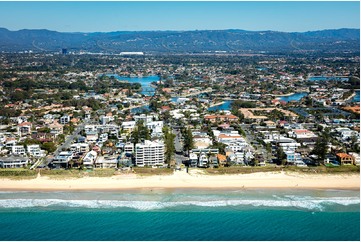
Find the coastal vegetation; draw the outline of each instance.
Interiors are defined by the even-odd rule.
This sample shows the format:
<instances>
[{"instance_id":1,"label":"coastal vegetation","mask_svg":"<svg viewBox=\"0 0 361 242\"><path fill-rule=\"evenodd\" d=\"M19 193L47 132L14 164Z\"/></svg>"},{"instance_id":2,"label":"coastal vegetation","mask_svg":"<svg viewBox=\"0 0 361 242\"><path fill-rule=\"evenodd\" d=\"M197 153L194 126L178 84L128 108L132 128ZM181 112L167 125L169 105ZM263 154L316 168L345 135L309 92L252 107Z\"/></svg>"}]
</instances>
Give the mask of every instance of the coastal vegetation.
<instances>
[{"instance_id":1,"label":"coastal vegetation","mask_svg":"<svg viewBox=\"0 0 361 242\"><path fill-rule=\"evenodd\" d=\"M39 174L43 177L49 177L49 179L66 179L90 177L106 177L119 176L121 177L126 174L133 174L137 176L171 175L174 174L174 169L168 168L135 167L131 170L133 171L122 172L111 169L104 169L82 170L77 169L59 170L46 170L10 169L0 169L0 178L13 179L17 180L20 179L35 179ZM344 166L330 167L322 166L308 167L282 166L256 166L250 167L232 166L215 168L201 169L201 170L194 168L188 168L188 173L191 173L195 170L197 170L197 174L210 175L250 174L262 172L269 172L273 173L286 172L295 172L301 174L360 174L360 166Z\"/></svg>"},{"instance_id":2,"label":"coastal vegetation","mask_svg":"<svg viewBox=\"0 0 361 242\"><path fill-rule=\"evenodd\" d=\"M357 174L361 171L359 166L346 166L330 167L320 166L314 167L310 167L304 168L306 167L286 166L265 166L243 167L231 166L229 167L224 167L212 169L205 169L203 173L211 175L234 174L250 174L260 172L296 172L301 174L305 173L310 174L341 174L339 173L348 174Z\"/></svg>"}]
</instances>

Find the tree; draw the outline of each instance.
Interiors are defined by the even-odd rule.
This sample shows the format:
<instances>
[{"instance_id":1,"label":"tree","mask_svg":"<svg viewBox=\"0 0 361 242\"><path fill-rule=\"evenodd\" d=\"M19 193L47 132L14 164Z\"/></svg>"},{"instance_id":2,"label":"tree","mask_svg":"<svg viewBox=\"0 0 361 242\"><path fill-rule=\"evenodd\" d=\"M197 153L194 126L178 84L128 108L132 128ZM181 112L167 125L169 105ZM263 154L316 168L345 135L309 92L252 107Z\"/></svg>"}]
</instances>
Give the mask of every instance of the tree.
<instances>
[{"instance_id":1,"label":"tree","mask_svg":"<svg viewBox=\"0 0 361 242\"><path fill-rule=\"evenodd\" d=\"M321 160L325 159L325 158L327 151L327 141L322 137L318 139L315 145L313 150L312 150L311 154L317 155L319 157L317 158Z\"/></svg>"},{"instance_id":2,"label":"tree","mask_svg":"<svg viewBox=\"0 0 361 242\"><path fill-rule=\"evenodd\" d=\"M227 146L226 144L219 142L215 141L211 147L213 149L218 149L219 153L225 155L225 150Z\"/></svg>"},{"instance_id":3,"label":"tree","mask_svg":"<svg viewBox=\"0 0 361 242\"><path fill-rule=\"evenodd\" d=\"M324 160L327 153L328 145L328 144L330 137L329 128L326 128L322 133L316 143L313 150L312 149L311 154L317 155L319 159L320 160Z\"/></svg>"},{"instance_id":4,"label":"tree","mask_svg":"<svg viewBox=\"0 0 361 242\"><path fill-rule=\"evenodd\" d=\"M187 153L189 156L189 150L193 149L194 147L194 142L192 133L190 129L191 128L187 128L185 131L183 137L184 135L184 149Z\"/></svg>"},{"instance_id":5,"label":"tree","mask_svg":"<svg viewBox=\"0 0 361 242\"><path fill-rule=\"evenodd\" d=\"M135 144L140 142L142 140L150 140L151 136L150 135L150 130L144 125L143 121L138 121L136 126L134 130L131 135L132 142Z\"/></svg>"},{"instance_id":6,"label":"tree","mask_svg":"<svg viewBox=\"0 0 361 242\"><path fill-rule=\"evenodd\" d=\"M43 149L47 151L49 153L51 153L55 151L56 150L56 146L55 143L51 142L46 142L41 145L41 149Z\"/></svg>"},{"instance_id":7,"label":"tree","mask_svg":"<svg viewBox=\"0 0 361 242\"><path fill-rule=\"evenodd\" d=\"M286 155L282 148L280 147L278 147L276 153L277 151L277 159L283 164L285 164L285 160L287 156Z\"/></svg>"},{"instance_id":8,"label":"tree","mask_svg":"<svg viewBox=\"0 0 361 242\"><path fill-rule=\"evenodd\" d=\"M174 155L175 149L174 140L176 136L171 132L167 126L166 125L163 129L164 139L166 152L165 150L165 162L169 165L171 162Z\"/></svg>"}]
</instances>

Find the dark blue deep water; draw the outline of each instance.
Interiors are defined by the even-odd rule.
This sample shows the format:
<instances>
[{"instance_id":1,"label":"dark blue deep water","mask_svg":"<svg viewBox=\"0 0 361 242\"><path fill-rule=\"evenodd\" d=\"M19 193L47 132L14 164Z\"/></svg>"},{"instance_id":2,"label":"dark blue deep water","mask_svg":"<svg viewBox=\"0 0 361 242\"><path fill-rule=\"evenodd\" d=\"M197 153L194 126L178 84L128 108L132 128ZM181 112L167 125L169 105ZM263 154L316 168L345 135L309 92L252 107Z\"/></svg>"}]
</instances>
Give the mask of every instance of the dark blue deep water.
<instances>
[{"instance_id":1,"label":"dark blue deep water","mask_svg":"<svg viewBox=\"0 0 361 242\"><path fill-rule=\"evenodd\" d=\"M0 240L136 240L246 240L250 241L259 240L332 240L360 240L360 214L359 191L343 191L329 190L297 191L283 190L279 191L251 190L206 191L194 190L153 190L155 191L121 192L7 192L0 193Z\"/></svg>"}]
</instances>

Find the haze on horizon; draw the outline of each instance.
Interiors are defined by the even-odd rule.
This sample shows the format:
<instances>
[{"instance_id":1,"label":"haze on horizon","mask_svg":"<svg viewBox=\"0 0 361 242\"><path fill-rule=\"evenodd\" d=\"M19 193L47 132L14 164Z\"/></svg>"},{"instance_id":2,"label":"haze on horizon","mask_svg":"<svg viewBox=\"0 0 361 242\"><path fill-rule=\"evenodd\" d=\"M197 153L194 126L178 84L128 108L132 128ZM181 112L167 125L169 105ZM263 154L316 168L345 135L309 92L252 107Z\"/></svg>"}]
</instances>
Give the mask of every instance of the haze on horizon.
<instances>
[{"instance_id":1,"label":"haze on horizon","mask_svg":"<svg viewBox=\"0 0 361 242\"><path fill-rule=\"evenodd\" d=\"M338 2L327 1L321 2L272 2L267 2L0 2L0 20L1 26L10 30L31 29L45 29L62 32L97 32L175 30L211 30L240 29L254 31L264 31L269 30L287 32L302 32L329 29L350 28L360 28L360 1Z\"/></svg>"}]
</instances>

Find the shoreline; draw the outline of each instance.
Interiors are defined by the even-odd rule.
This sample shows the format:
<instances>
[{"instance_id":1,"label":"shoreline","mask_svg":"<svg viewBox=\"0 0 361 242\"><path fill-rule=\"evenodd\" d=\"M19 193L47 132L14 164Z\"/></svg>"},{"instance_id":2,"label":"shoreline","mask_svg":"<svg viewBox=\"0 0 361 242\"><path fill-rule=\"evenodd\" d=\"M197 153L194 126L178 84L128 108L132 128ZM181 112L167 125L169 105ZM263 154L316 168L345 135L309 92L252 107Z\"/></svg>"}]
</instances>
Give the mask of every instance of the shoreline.
<instances>
[{"instance_id":1,"label":"shoreline","mask_svg":"<svg viewBox=\"0 0 361 242\"><path fill-rule=\"evenodd\" d=\"M270 94L276 97L285 97L294 95L296 93L289 93L287 94L278 95L274 94Z\"/></svg>"},{"instance_id":2,"label":"shoreline","mask_svg":"<svg viewBox=\"0 0 361 242\"><path fill-rule=\"evenodd\" d=\"M221 101L223 102L220 102L209 105L209 108L222 105L226 102L225 101Z\"/></svg>"},{"instance_id":3,"label":"shoreline","mask_svg":"<svg viewBox=\"0 0 361 242\"><path fill-rule=\"evenodd\" d=\"M34 179L18 180L13 180L6 178L0 179L0 191L111 191L134 190L171 189L204 189L208 190L247 189L300 189L309 190L328 189L351 190L360 190L360 174L339 174L335 175L323 174L303 174L292 172L264 172L249 174L225 175L210 175L190 174L180 171L172 175L162 176L157 175L153 176L122 175L103 178L95 177L56 179L40 176Z\"/></svg>"},{"instance_id":4,"label":"shoreline","mask_svg":"<svg viewBox=\"0 0 361 242\"><path fill-rule=\"evenodd\" d=\"M345 102L350 100L354 98L356 95L355 91L354 93L350 95L350 96L343 100L344 102L345 100Z\"/></svg>"}]
</instances>

